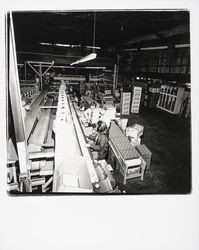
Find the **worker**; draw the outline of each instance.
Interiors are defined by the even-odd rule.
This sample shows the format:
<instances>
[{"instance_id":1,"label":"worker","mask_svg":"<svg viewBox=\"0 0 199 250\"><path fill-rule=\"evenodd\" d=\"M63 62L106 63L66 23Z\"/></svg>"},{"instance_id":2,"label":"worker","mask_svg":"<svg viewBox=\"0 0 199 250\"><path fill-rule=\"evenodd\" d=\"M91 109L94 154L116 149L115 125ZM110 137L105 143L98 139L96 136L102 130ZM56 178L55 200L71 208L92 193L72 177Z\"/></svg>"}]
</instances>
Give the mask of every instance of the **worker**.
<instances>
[{"instance_id":1,"label":"worker","mask_svg":"<svg viewBox=\"0 0 199 250\"><path fill-rule=\"evenodd\" d=\"M88 124L88 126L96 127L96 125L99 120L99 115L100 117L99 110L100 109L96 108L96 104L95 102L91 102L90 106L84 113L86 119Z\"/></svg>"},{"instance_id":2,"label":"worker","mask_svg":"<svg viewBox=\"0 0 199 250\"><path fill-rule=\"evenodd\" d=\"M23 119L25 118L27 113L30 109L30 106L28 101L27 98L26 98L23 96L21 96L22 109L22 113Z\"/></svg>"},{"instance_id":3,"label":"worker","mask_svg":"<svg viewBox=\"0 0 199 250\"><path fill-rule=\"evenodd\" d=\"M81 105L82 100L80 92L80 90L76 89L74 92L75 99L77 103L78 107L82 106Z\"/></svg>"},{"instance_id":4,"label":"worker","mask_svg":"<svg viewBox=\"0 0 199 250\"><path fill-rule=\"evenodd\" d=\"M95 160L102 160L106 158L108 151L108 130L105 122L101 121L98 121L97 126L97 131L96 135L89 135L87 138L94 141L93 143L87 143L86 146L87 147L91 148L93 151L93 155Z\"/></svg>"},{"instance_id":5,"label":"worker","mask_svg":"<svg viewBox=\"0 0 199 250\"><path fill-rule=\"evenodd\" d=\"M73 88L72 84L69 88L69 94L72 95L73 95Z\"/></svg>"}]
</instances>

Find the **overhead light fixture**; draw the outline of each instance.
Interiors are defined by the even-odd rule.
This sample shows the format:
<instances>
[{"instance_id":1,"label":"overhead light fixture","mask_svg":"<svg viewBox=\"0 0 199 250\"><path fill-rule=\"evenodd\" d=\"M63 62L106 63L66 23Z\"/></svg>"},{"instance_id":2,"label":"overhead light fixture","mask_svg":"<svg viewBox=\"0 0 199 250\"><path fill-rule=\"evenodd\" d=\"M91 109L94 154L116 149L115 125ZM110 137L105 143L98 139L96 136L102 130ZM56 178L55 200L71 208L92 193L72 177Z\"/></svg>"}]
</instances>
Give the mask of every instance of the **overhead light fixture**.
<instances>
[{"instance_id":1,"label":"overhead light fixture","mask_svg":"<svg viewBox=\"0 0 199 250\"><path fill-rule=\"evenodd\" d=\"M71 48L80 47L81 47L81 44L77 44L79 45L71 45Z\"/></svg>"},{"instance_id":2,"label":"overhead light fixture","mask_svg":"<svg viewBox=\"0 0 199 250\"><path fill-rule=\"evenodd\" d=\"M44 45L47 46L45 45L49 46L53 44L51 43L47 43L39 42L40 45Z\"/></svg>"},{"instance_id":3,"label":"overhead light fixture","mask_svg":"<svg viewBox=\"0 0 199 250\"><path fill-rule=\"evenodd\" d=\"M96 21L96 12L94 12L94 20L93 35L93 47L92 45L93 49L93 53L90 54L70 64L71 66L74 65L88 61L95 59L97 56L97 54L95 52L95 37Z\"/></svg>"},{"instance_id":4,"label":"overhead light fixture","mask_svg":"<svg viewBox=\"0 0 199 250\"><path fill-rule=\"evenodd\" d=\"M131 48L127 49L123 49L123 51L137 51L139 49L135 48Z\"/></svg>"},{"instance_id":5,"label":"overhead light fixture","mask_svg":"<svg viewBox=\"0 0 199 250\"><path fill-rule=\"evenodd\" d=\"M96 49L100 50L101 48L102 47L97 47L89 46L85 46L86 48L91 49Z\"/></svg>"},{"instance_id":6,"label":"overhead light fixture","mask_svg":"<svg viewBox=\"0 0 199 250\"><path fill-rule=\"evenodd\" d=\"M96 53L92 53L88 55L70 64L71 66L77 64L92 60L96 58L97 54Z\"/></svg>"},{"instance_id":7,"label":"overhead light fixture","mask_svg":"<svg viewBox=\"0 0 199 250\"><path fill-rule=\"evenodd\" d=\"M164 49L168 49L168 46L161 46L157 47L150 47L142 48L139 50L153 50Z\"/></svg>"},{"instance_id":8,"label":"overhead light fixture","mask_svg":"<svg viewBox=\"0 0 199 250\"><path fill-rule=\"evenodd\" d=\"M62 47L70 47L72 45L68 44L56 44L58 43L54 44L55 46Z\"/></svg>"},{"instance_id":9,"label":"overhead light fixture","mask_svg":"<svg viewBox=\"0 0 199 250\"><path fill-rule=\"evenodd\" d=\"M179 44L174 46L176 47L174 48L181 48L190 47L190 44Z\"/></svg>"}]
</instances>

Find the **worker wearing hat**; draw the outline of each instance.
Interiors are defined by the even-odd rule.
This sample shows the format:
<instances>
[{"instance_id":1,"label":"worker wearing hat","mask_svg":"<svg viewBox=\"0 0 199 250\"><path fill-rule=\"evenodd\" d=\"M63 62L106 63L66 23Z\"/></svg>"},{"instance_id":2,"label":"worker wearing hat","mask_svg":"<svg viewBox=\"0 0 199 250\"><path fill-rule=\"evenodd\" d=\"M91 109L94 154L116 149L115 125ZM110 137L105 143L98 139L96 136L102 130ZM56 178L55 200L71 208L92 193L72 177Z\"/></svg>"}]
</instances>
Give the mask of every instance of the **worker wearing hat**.
<instances>
[{"instance_id":1,"label":"worker wearing hat","mask_svg":"<svg viewBox=\"0 0 199 250\"><path fill-rule=\"evenodd\" d=\"M95 141L94 142L90 144L86 144L87 147L90 147L93 152L94 158L94 159L98 160L102 160L106 158L108 151L108 129L106 123L102 121L98 121L97 126L97 134L93 136L94 135L90 135L89 134L88 139Z\"/></svg>"}]
</instances>

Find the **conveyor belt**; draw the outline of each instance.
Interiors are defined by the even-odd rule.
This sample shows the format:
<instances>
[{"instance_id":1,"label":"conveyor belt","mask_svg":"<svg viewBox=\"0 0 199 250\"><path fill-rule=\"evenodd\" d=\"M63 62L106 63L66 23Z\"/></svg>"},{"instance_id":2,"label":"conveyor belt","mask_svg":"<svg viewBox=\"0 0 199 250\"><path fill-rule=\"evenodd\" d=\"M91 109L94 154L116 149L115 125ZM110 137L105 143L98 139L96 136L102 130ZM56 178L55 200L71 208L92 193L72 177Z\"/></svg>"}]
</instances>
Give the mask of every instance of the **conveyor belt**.
<instances>
[{"instance_id":1,"label":"conveyor belt","mask_svg":"<svg viewBox=\"0 0 199 250\"><path fill-rule=\"evenodd\" d=\"M42 147L42 145L46 140L48 132L49 125L51 114L51 110L49 109L45 109L47 110L42 110L39 115L39 120L34 130L32 135L30 136L28 148L29 150L29 152L36 152L41 151ZM45 105L47 106L51 106L53 102L53 98L52 97L47 99Z\"/></svg>"},{"instance_id":2,"label":"conveyor belt","mask_svg":"<svg viewBox=\"0 0 199 250\"><path fill-rule=\"evenodd\" d=\"M61 84L59 92L59 96L58 105L54 127L56 144L55 147L55 168L53 180L53 192L92 192L93 189L91 183L87 166L87 160L82 154L79 144L72 117L69 105L69 101L67 98L65 91L65 85Z\"/></svg>"},{"instance_id":3,"label":"conveyor belt","mask_svg":"<svg viewBox=\"0 0 199 250\"><path fill-rule=\"evenodd\" d=\"M32 104L31 109L27 114L25 118L25 127L26 135L27 141L33 128L38 115L40 110L40 105L46 95L46 91L44 91L40 93L40 94L35 100Z\"/></svg>"},{"instance_id":4,"label":"conveyor belt","mask_svg":"<svg viewBox=\"0 0 199 250\"><path fill-rule=\"evenodd\" d=\"M39 112L40 108L40 103L43 103L43 99L46 95L46 92L45 95L40 95L36 100L34 103L33 108L38 109L38 114L37 112L33 113L38 115L37 116L38 121L32 132L33 133L29 136L28 145L28 150L29 154L31 154L39 152L44 152L43 149L43 145L45 144L52 145L53 148L53 141L51 137L52 133L52 122L51 109L44 109ZM42 169L42 171L40 171L40 175L46 175L53 174L53 159L51 159L46 162L46 158L41 159L33 159L31 163L31 170L34 171L38 171ZM52 97L46 99L45 105L52 105L53 101ZM48 148L44 151L47 152L45 153L54 151L54 149L52 148ZM51 165L50 172L47 166L47 162Z\"/></svg>"},{"instance_id":5,"label":"conveyor belt","mask_svg":"<svg viewBox=\"0 0 199 250\"><path fill-rule=\"evenodd\" d=\"M85 145L86 141L84 133L82 127L78 118L78 116L73 104L71 102L71 111L73 118L79 142L83 156L87 158L87 165L91 180L92 183L95 183L99 181L91 159L93 158L91 153L90 148L86 148Z\"/></svg>"},{"instance_id":6,"label":"conveyor belt","mask_svg":"<svg viewBox=\"0 0 199 250\"><path fill-rule=\"evenodd\" d=\"M111 124L109 132L109 137L111 141L115 146L119 152L122 156L124 160L126 160L138 158L140 157L139 153L136 150L131 144L127 137L123 134L120 128L113 122L111 122Z\"/></svg>"},{"instance_id":7,"label":"conveyor belt","mask_svg":"<svg viewBox=\"0 0 199 250\"><path fill-rule=\"evenodd\" d=\"M34 130L34 131L29 140L28 151L31 152L36 152L41 151L41 147L44 142L47 135L48 128L49 124L50 116L50 110L43 110L42 112L41 110L40 118Z\"/></svg>"}]
</instances>

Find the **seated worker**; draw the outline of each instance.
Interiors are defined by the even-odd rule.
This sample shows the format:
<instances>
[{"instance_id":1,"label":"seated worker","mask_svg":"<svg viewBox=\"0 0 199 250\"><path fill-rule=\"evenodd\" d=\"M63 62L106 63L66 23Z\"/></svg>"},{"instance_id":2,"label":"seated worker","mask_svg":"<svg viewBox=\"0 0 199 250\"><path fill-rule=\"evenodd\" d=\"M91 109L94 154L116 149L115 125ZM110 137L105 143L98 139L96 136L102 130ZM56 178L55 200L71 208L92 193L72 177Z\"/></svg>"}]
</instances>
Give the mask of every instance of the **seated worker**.
<instances>
[{"instance_id":1,"label":"seated worker","mask_svg":"<svg viewBox=\"0 0 199 250\"><path fill-rule=\"evenodd\" d=\"M98 160L102 160L106 158L108 151L108 130L106 124L102 121L98 121L97 126L97 134L93 136L93 135L88 136L89 139L95 141L91 144L87 143L86 146L91 148L94 152L93 151L94 159Z\"/></svg>"},{"instance_id":2,"label":"seated worker","mask_svg":"<svg viewBox=\"0 0 199 250\"><path fill-rule=\"evenodd\" d=\"M77 104L79 108L81 105L81 95L79 90L75 90L77 91L74 91L75 97L76 100L77 98Z\"/></svg>"},{"instance_id":3,"label":"seated worker","mask_svg":"<svg viewBox=\"0 0 199 250\"><path fill-rule=\"evenodd\" d=\"M96 103L94 102L93 101L90 105L90 106L84 113L86 119L88 123L88 127L89 126L95 127L97 122L99 121L99 110L100 109L96 108Z\"/></svg>"}]
</instances>

